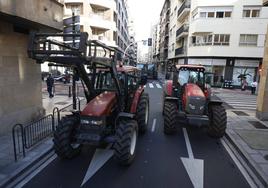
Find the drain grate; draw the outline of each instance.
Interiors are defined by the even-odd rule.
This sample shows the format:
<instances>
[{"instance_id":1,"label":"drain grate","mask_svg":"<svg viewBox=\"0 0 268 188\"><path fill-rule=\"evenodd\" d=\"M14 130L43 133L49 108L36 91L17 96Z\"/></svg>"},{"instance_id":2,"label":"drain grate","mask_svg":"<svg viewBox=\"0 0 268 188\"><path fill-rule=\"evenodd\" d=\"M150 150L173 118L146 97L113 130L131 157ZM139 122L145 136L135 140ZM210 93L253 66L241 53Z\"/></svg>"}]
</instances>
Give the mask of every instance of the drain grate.
<instances>
[{"instance_id":1,"label":"drain grate","mask_svg":"<svg viewBox=\"0 0 268 188\"><path fill-rule=\"evenodd\" d=\"M265 126L265 125L258 121L247 121L255 127L255 128L260 129L268 129L268 127Z\"/></svg>"},{"instance_id":2,"label":"drain grate","mask_svg":"<svg viewBox=\"0 0 268 188\"><path fill-rule=\"evenodd\" d=\"M239 116L250 116L248 114L242 111L231 111L234 113Z\"/></svg>"},{"instance_id":3,"label":"drain grate","mask_svg":"<svg viewBox=\"0 0 268 188\"><path fill-rule=\"evenodd\" d=\"M58 102L54 104L61 105L65 105L69 103L67 102Z\"/></svg>"}]
</instances>

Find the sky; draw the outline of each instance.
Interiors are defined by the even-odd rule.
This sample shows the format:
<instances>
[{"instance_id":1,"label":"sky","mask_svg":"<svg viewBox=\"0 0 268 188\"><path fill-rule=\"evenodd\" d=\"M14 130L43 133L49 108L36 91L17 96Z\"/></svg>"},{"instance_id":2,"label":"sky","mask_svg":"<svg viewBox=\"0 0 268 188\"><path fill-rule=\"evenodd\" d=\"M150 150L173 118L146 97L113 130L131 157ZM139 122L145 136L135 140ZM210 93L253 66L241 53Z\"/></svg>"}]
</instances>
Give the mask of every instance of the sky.
<instances>
[{"instance_id":1,"label":"sky","mask_svg":"<svg viewBox=\"0 0 268 188\"><path fill-rule=\"evenodd\" d=\"M148 39L149 36L150 38L150 32L152 24L156 23L159 20L160 16L160 12L164 3L164 0L128 0L129 12L129 13L132 19L133 18L136 36L136 40L144 40Z\"/></svg>"}]
</instances>

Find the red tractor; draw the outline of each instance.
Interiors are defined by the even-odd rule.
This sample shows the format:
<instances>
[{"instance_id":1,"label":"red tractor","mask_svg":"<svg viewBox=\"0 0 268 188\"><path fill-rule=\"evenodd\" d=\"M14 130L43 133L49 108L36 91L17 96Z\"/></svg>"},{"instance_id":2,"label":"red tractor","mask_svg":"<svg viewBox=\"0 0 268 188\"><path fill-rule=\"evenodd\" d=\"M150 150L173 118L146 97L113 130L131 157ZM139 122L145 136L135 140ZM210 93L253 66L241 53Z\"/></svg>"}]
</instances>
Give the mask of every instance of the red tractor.
<instances>
[{"instance_id":1,"label":"red tractor","mask_svg":"<svg viewBox=\"0 0 268 188\"><path fill-rule=\"evenodd\" d=\"M147 130L149 115L149 99L148 94L144 92L144 86L146 83L146 78L141 77L140 70L133 66L116 65L117 60L116 50L97 41L87 40L88 36L86 32L79 34L31 34L28 52L30 57L37 60L40 63L47 61L53 62L58 65L72 68L75 74L81 79L87 101L87 104L82 111L74 111L72 115L69 115L62 118L54 134L54 148L56 153L60 158L67 159L73 158L80 152L83 145L100 146L111 144L115 152L115 158L121 165L129 165L133 160L135 155L138 133L143 133ZM79 44L74 47L61 41L55 41L61 37L74 37L79 40ZM97 54L102 54L102 56L97 56Z\"/></svg>"},{"instance_id":2,"label":"red tractor","mask_svg":"<svg viewBox=\"0 0 268 188\"><path fill-rule=\"evenodd\" d=\"M164 134L170 134L175 133L178 125L181 124L189 124L199 126L206 126L208 134L213 137L220 138L225 134L227 119L226 112L220 100L211 96L210 86L206 84L205 75L205 67L198 65L177 65L170 68L172 75L173 80L167 80L164 87L163 94L163 104L164 126Z\"/></svg>"}]
</instances>

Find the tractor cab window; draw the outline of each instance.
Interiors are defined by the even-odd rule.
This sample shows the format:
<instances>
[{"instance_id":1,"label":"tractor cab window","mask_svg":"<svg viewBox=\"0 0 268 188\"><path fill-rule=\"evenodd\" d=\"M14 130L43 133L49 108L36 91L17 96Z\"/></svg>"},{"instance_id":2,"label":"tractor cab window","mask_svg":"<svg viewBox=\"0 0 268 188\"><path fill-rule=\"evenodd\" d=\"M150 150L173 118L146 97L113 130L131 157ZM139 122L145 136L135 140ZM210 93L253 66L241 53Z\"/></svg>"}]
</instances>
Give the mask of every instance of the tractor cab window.
<instances>
[{"instance_id":1,"label":"tractor cab window","mask_svg":"<svg viewBox=\"0 0 268 188\"><path fill-rule=\"evenodd\" d=\"M182 69L184 70L180 70L179 72L178 79L178 83L179 81L180 85L183 85L187 83L191 83L196 84L201 87L203 86L204 78L204 73L196 70L192 70Z\"/></svg>"},{"instance_id":2,"label":"tractor cab window","mask_svg":"<svg viewBox=\"0 0 268 188\"><path fill-rule=\"evenodd\" d=\"M112 77L111 73L109 72L99 72L97 75L97 80L95 84L95 88L101 90L116 90L116 86L113 78Z\"/></svg>"}]
</instances>

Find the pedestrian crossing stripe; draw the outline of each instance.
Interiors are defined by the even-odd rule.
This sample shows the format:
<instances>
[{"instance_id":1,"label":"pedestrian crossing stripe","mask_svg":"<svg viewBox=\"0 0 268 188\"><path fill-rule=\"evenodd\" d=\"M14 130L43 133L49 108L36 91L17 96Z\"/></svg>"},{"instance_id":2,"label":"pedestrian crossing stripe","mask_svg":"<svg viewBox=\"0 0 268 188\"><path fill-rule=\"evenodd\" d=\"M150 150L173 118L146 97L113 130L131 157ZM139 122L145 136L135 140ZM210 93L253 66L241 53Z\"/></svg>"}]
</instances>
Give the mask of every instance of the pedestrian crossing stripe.
<instances>
[{"instance_id":1,"label":"pedestrian crossing stripe","mask_svg":"<svg viewBox=\"0 0 268 188\"><path fill-rule=\"evenodd\" d=\"M151 88L155 88L154 87L152 83L149 83L149 87Z\"/></svg>"},{"instance_id":2,"label":"pedestrian crossing stripe","mask_svg":"<svg viewBox=\"0 0 268 188\"><path fill-rule=\"evenodd\" d=\"M161 85L157 83L156 86L158 88L163 88L160 86Z\"/></svg>"}]
</instances>

